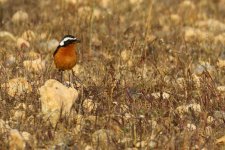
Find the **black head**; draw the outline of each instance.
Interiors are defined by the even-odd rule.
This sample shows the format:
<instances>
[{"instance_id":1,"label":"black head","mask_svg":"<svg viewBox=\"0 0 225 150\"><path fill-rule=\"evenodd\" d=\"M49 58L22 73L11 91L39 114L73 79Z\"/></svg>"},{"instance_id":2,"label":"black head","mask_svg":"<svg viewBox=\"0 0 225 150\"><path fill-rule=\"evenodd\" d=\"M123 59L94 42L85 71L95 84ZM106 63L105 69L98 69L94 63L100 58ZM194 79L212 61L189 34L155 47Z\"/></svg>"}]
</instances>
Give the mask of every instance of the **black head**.
<instances>
[{"instance_id":1,"label":"black head","mask_svg":"<svg viewBox=\"0 0 225 150\"><path fill-rule=\"evenodd\" d=\"M60 47L63 47L73 43L78 43L81 41L75 37L71 35L67 35L63 37L59 44Z\"/></svg>"}]
</instances>

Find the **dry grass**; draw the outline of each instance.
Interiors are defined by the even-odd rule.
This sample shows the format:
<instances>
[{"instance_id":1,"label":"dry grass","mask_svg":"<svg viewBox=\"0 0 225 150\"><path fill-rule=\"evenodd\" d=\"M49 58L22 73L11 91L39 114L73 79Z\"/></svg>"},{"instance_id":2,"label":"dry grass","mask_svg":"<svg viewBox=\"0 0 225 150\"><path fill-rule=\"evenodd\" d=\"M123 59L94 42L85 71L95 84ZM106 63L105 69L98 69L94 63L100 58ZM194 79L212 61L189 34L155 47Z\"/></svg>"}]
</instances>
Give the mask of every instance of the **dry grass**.
<instances>
[{"instance_id":1,"label":"dry grass","mask_svg":"<svg viewBox=\"0 0 225 150\"><path fill-rule=\"evenodd\" d=\"M20 97L10 97L4 88L0 88L0 119L8 122L11 128L28 132L35 137L37 142L34 148L47 148L62 143L69 147L77 147L83 150L88 144L96 148L123 149L134 146L140 141L155 144L152 148L157 149L223 149L223 145L215 144L216 139L224 135L224 118L216 119L215 111L225 111L224 95L215 88L219 85L223 85L225 80L224 70L216 66L219 55L225 46L209 40L205 41L196 40L191 42L185 40L184 31L185 26L193 26L197 20L212 18L223 21L224 15L219 8L219 0L209 1L192 1L196 8L190 12L180 8L180 1L176 0L146 1L130 3L129 1L121 1L117 0L109 1L109 5L105 8L100 0L79 2L75 5L69 4L62 0L48 1L10 0L0 7L2 12L0 30L9 31L19 38L25 30L32 30L36 35L35 40L31 41L29 49L20 49L16 47L16 43L10 40L0 39L0 63L1 67L0 74L0 84L4 83L13 78L25 76L32 85L33 92ZM77 74L85 86L84 90L80 89L80 98L74 106L72 116L61 120L57 128L53 128L48 122L44 121L40 114L41 110L38 89L50 78L58 79L59 75L52 62L52 51L40 48L40 43L54 38L60 40L65 33L75 35L81 39L83 43L79 45L80 60L79 65L83 68L83 72ZM43 72L36 74L29 73L23 66L23 61L29 59L26 54L32 50L39 53L46 62L47 68ZM108 146L94 143L92 139L93 133L100 129L108 129L114 133L113 140L109 142ZM212 73L206 71L198 76L200 83L198 87L193 77L196 66L201 60L208 62L216 68ZM175 111L178 106L192 104L193 102L201 105L201 113L195 113L192 109L181 116ZM29 21L16 24L11 23L11 17L18 10L25 10L29 15ZM27 107L24 118L15 121L12 118L15 112L14 107L23 102ZM95 111L85 113L82 108L82 101L87 98L93 99L97 107ZM85 115L85 122L80 132L75 134L74 129L77 125L76 115ZM0 149L8 149L8 133L0 133ZM16 58L16 62L11 65L7 65L7 57L10 53ZM171 20L171 14L179 14L181 19L178 24ZM191 131L187 128L187 124L194 124L196 129ZM131 138L130 142L124 143L118 142L125 138ZM214 116L214 121L210 123L206 121L209 116ZM171 97L163 99L162 92L168 93ZM159 98L155 98L151 93L160 92ZM178 84L177 78L183 78L183 85ZM151 149L152 146L143 146L143 149ZM123 51L126 56L120 56ZM210 132L206 131L210 126ZM34 108L29 110L28 106ZM123 57L127 57L125 61Z\"/></svg>"}]
</instances>

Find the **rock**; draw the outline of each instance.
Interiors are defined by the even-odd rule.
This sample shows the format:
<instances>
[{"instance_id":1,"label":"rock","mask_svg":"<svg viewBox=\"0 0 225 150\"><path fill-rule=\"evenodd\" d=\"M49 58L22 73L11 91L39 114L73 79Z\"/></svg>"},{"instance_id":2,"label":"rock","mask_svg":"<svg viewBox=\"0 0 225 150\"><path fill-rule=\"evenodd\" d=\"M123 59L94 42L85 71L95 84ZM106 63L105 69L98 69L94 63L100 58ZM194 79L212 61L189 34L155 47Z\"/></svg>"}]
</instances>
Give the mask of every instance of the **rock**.
<instances>
[{"instance_id":1,"label":"rock","mask_svg":"<svg viewBox=\"0 0 225 150\"><path fill-rule=\"evenodd\" d=\"M40 58L42 56L40 54L32 50L30 51L27 53L26 54L26 58L27 56L30 60L34 60Z\"/></svg>"},{"instance_id":2,"label":"rock","mask_svg":"<svg viewBox=\"0 0 225 150\"><path fill-rule=\"evenodd\" d=\"M85 99L83 102L83 106L84 110L85 113L89 113L93 110L95 109L95 102L94 104L93 100L89 99Z\"/></svg>"},{"instance_id":3,"label":"rock","mask_svg":"<svg viewBox=\"0 0 225 150\"><path fill-rule=\"evenodd\" d=\"M177 14L171 14L170 17L171 21L176 25L178 25L181 21L181 17Z\"/></svg>"},{"instance_id":4,"label":"rock","mask_svg":"<svg viewBox=\"0 0 225 150\"><path fill-rule=\"evenodd\" d=\"M14 14L12 17L12 22L14 23L18 23L27 22L29 17L27 12L21 10L19 11L18 11L15 13Z\"/></svg>"},{"instance_id":5,"label":"rock","mask_svg":"<svg viewBox=\"0 0 225 150\"><path fill-rule=\"evenodd\" d=\"M159 92L155 92L157 93L152 93L151 96L152 96L156 99L159 99L161 97L161 93ZM162 94L162 98L165 99L169 99L170 95L168 93L164 92Z\"/></svg>"},{"instance_id":6,"label":"rock","mask_svg":"<svg viewBox=\"0 0 225 150\"><path fill-rule=\"evenodd\" d=\"M26 146L26 144L25 140L18 130L14 129L12 129L11 131L10 129L9 138L9 149L12 150L24 150Z\"/></svg>"},{"instance_id":7,"label":"rock","mask_svg":"<svg viewBox=\"0 0 225 150\"><path fill-rule=\"evenodd\" d=\"M87 145L84 150L94 150L94 148L92 146L88 145Z\"/></svg>"},{"instance_id":8,"label":"rock","mask_svg":"<svg viewBox=\"0 0 225 150\"><path fill-rule=\"evenodd\" d=\"M11 33L6 31L0 31L0 39L7 40L16 41L16 37Z\"/></svg>"},{"instance_id":9,"label":"rock","mask_svg":"<svg viewBox=\"0 0 225 150\"><path fill-rule=\"evenodd\" d=\"M130 51L126 50L123 50L121 53L121 57L123 61L128 61L129 60L131 55Z\"/></svg>"},{"instance_id":10,"label":"rock","mask_svg":"<svg viewBox=\"0 0 225 150\"><path fill-rule=\"evenodd\" d=\"M205 132L207 136L211 136L213 132L213 130L211 126L207 126L205 129Z\"/></svg>"},{"instance_id":11,"label":"rock","mask_svg":"<svg viewBox=\"0 0 225 150\"><path fill-rule=\"evenodd\" d=\"M220 68L224 68L225 66L225 60L223 59L218 59L217 66Z\"/></svg>"},{"instance_id":12,"label":"rock","mask_svg":"<svg viewBox=\"0 0 225 150\"><path fill-rule=\"evenodd\" d=\"M8 54L7 56L6 54L6 58L5 62L4 62L6 67L10 67L14 65L16 63L16 59L12 54Z\"/></svg>"},{"instance_id":13,"label":"rock","mask_svg":"<svg viewBox=\"0 0 225 150\"><path fill-rule=\"evenodd\" d=\"M52 51L50 52L54 52L59 44L58 40L54 39L53 39L49 40L50 41L40 43L40 47L45 50L47 50L47 52Z\"/></svg>"},{"instance_id":14,"label":"rock","mask_svg":"<svg viewBox=\"0 0 225 150\"><path fill-rule=\"evenodd\" d=\"M191 109L194 113L199 114L201 111L201 106L199 104L193 103L194 104L184 105L178 106L175 110L175 112L179 114L181 118L183 115L183 114L191 112L190 111Z\"/></svg>"},{"instance_id":15,"label":"rock","mask_svg":"<svg viewBox=\"0 0 225 150\"><path fill-rule=\"evenodd\" d=\"M194 124L190 124L188 123L187 125L187 129L190 131L192 131L196 130L196 126Z\"/></svg>"},{"instance_id":16,"label":"rock","mask_svg":"<svg viewBox=\"0 0 225 150\"><path fill-rule=\"evenodd\" d=\"M221 92L225 92L225 86L219 86L218 85L217 90Z\"/></svg>"},{"instance_id":17,"label":"rock","mask_svg":"<svg viewBox=\"0 0 225 150\"><path fill-rule=\"evenodd\" d=\"M20 78L15 78L10 80L6 83L4 83L0 86L3 88L6 88L6 90L8 94L9 95L13 97L18 96L25 95L23 94L30 93L32 90L32 88L30 84L25 78L19 77Z\"/></svg>"},{"instance_id":18,"label":"rock","mask_svg":"<svg viewBox=\"0 0 225 150\"><path fill-rule=\"evenodd\" d=\"M94 146L99 146L103 149L108 147L108 145L113 145L115 142L115 135L109 130L103 129L99 129L101 130L95 131L92 135L92 141Z\"/></svg>"},{"instance_id":19,"label":"rock","mask_svg":"<svg viewBox=\"0 0 225 150\"><path fill-rule=\"evenodd\" d=\"M181 2L178 9L178 14L180 14L183 21L183 22L188 23L189 23L189 24L194 22L197 18L197 16L198 12L197 12L195 4L192 1L188 0L183 0L185 1L181 1Z\"/></svg>"},{"instance_id":20,"label":"rock","mask_svg":"<svg viewBox=\"0 0 225 150\"><path fill-rule=\"evenodd\" d=\"M21 37L22 38L27 41L32 41L36 39L36 35L32 30L28 30L24 32Z\"/></svg>"},{"instance_id":21,"label":"rock","mask_svg":"<svg viewBox=\"0 0 225 150\"><path fill-rule=\"evenodd\" d=\"M0 134L2 134L10 131L11 129L9 125L8 126L8 122L7 124L4 120L0 119Z\"/></svg>"},{"instance_id":22,"label":"rock","mask_svg":"<svg viewBox=\"0 0 225 150\"><path fill-rule=\"evenodd\" d=\"M60 116L61 109L62 111L62 117L69 113L72 106L77 99L78 97L78 92L76 89L69 87L69 88L65 86L56 80L50 79L51 80L47 80L44 85L40 88L39 89L40 93L40 97L42 108L42 112L46 118L49 118L51 123L55 126Z\"/></svg>"},{"instance_id":23,"label":"rock","mask_svg":"<svg viewBox=\"0 0 225 150\"><path fill-rule=\"evenodd\" d=\"M214 19L207 19L209 20L200 21L196 22L196 26L199 28L204 29L208 31L215 32L220 32L220 33L225 31L225 25L224 23Z\"/></svg>"},{"instance_id":24,"label":"rock","mask_svg":"<svg viewBox=\"0 0 225 150\"><path fill-rule=\"evenodd\" d=\"M30 48L30 43L22 38L18 38L17 41L17 46L19 49L24 48Z\"/></svg>"},{"instance_id":25,"label":"rock","mask_svg":"<svg viewBox=\"0 0 225 150\"><path fill-rule=\"evenodd\" d=\"M220 34L216 36L215 35L214 42L219 44L220 44L220 43L224 45L225 45L225 33L221 33L223 34Z\"/></svg>"},{"instance_id":26,"label":"rock","mask_svg":"<svg viewBox=\"0 0 225 150\"><path fill-rule=\"evenodd\" d=\"M153 149L157 147L157 145L156 141L152 140L150 140L149 144L148 142L148 147L151 149Z\"/></svg>"},{"instance_id":27,"label":"rock","mask_svg":"<svg viewBox=\"0 0 225 150\"><path fill-rule=\"evenodd\" d=\"M27 144L28 145L30 146L28 147L35 147L36 143L36 140L30 133L26 132L22 132L22 135Z\"/></svg>"},{"instance_id":28,"label":"rock","mask_svg":"<svg viewBox=\"0 0 225 150\"><path fill-rule=\"evenodd\" d=\"M199 64L195 67L194 71L196 75L200 75L205 71L207 71L212 74L215 70L215 67L209 64L211 63L207 62L201 61L203 62L199 62L201 63Z\"/></svg>"},{"instance_id":29,"label":"rock","mask_svg":"<svg viewBox=\"0 0 225 150\"><path fill-rule=\"evenodd\" d=\"M122 139L117 142L119 143L125 147L126 145L126 147L130 147L133 146L133 139L131 138L126 137Z\"/></svg>"},{"instance_id":30,"label":"rock","mask_svg":"<svg viewBox=\"0 0 225 150\"><path fill-rule=\"evenodd\" d=\"M145 141L140 141L142 142L137 142L135 145L135 147L139 148L143 148L147 146L147 142Z\"/></svg>"},{"instance_id":31,"label":"rock","mask_svg":"<svg viewBox=\"0 0 225 150\"><path fill-rule=\"evenodd\" d=\"M225 141L225 135L216 140L216 144L220 144L223 143L224 145Z\"/></svg>"},{"instance_id":32,"label":"rock","mask_svg":"<svg viewBox=\"0 0 225 150\"><path fill-rule=\"evenodd\" d=\"M70 4L74 5L78 3L78 0L64 0L67 4Z\"/></svg>"},{"instance_id":33,"label":"rock","mask_svg":"<svg viewBox=\"0 0 225 150\"><path fill-rule=\"evenodd\" d=\"M221 119L224 120L225 118L225 112L223 111L214 111L213 117L217 119Z\"/></svg>"},{"instance_id":34,"label":"rock","mask_svg":"<svg viewBox=\"0 0 225 150\"><path fill-rule=\"evenodd\" d=\"M6 3L7 2L9 1L7 0L0 0L0 5L2 5Z\"/></svg>"},{"instance_id":35,"label":"rock","mask_svg":"<svg viewBox=\"0 0 225 150\"><path fill-rule=\"evenodd\" d=\"M209 124L213 123L215 119L213 118L215 117L209 116L207 118L207 123Z\"/></svg>"},{"instance_id":36,"label":"rock","mask_svg":"<svg viewBox=\"0 0 225 150\"><path fill-rule=\"evenodd\" d=\"M27 60L23 62L23 65L26 70L30 72L39 73L45 69L45 61L42 61L40 57L39 59L33 60Z\"/></svg>"},{"instance_id":37,"label":"rock","mask_svg":"<svg viewBox=\"0 0 225 150\"><path fill-rule=\"evenodd\" d=\"M82 65L78 64L76 64L74 68L73 66L73 70L76 75L79 75L84 73L85 71L84 67Z\"/></svg>"},{"instance_id":38,"label":"rock","mask_svg":"<svg viewBox=\"0 0 225 150\"><path fill-rule=\"evenodd\" d=\"M184 30L184 34L185 40L189 42L193 42L197 40L198 41L204 42L205 41L212 40L214 36L213 35L212 33L207 31L203 31L199 29L195 28L187 27Z\"/></svg>"},{"instance_id":39,"label":"rock","mask_svg":"<svg viewBox=\"0 0 225 150\"><path fill-rule=\"evenodd\" d=\"M16 110L14 113L14 114L12 118L13 120L17 121L21 121L25 119L25 111L23 110Z\"/></svg>"}]
</instances>

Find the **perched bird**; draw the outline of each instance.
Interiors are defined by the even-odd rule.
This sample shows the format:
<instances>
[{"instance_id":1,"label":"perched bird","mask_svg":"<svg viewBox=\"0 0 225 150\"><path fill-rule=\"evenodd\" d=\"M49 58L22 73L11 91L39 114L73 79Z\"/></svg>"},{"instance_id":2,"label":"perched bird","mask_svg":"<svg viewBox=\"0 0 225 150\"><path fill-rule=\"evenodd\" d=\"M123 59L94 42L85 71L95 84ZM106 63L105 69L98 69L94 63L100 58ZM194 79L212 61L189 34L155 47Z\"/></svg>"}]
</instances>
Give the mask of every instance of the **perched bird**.
<instances>
[{"instance_id":1,"label":"perched bird","mask_svg":"<svg viewBox=\"0 0 225 150\"><path fill-rule=\"evenodd\" d=\"M76 43L80 43L80 40L75 37L71 35L65 35L60 42L58 47L56 49L53 55L54 59L54 62L56 67L61 73L61 83L63 79L63 71L68 70L72 70L72 69L76 64L78 60L78 54L76 50Z\"/></svg>"}]
</instances>

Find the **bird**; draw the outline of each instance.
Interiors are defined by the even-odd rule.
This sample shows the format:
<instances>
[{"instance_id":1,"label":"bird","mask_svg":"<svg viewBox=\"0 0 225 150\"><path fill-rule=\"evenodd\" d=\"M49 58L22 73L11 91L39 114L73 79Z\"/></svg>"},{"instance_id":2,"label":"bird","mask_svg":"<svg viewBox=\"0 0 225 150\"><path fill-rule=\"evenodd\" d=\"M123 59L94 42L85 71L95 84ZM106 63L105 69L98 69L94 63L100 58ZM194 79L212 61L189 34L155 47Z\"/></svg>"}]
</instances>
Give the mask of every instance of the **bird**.
<instances>
[{"instance_id":1,"label":"bird","mask_svg":"<svg viewBox=\"0 0 225 150\"><path fill-rule=\"evenodd\" d=\"M63 82L63 71L68 70L72 70L73 67L77 64L78 60L78 56L77 49L76 50L77 43L80 43L81 41L79 39L72 35L65 35L61 40L58 46L54 52L53 55L54 59L54 63L56 67L61 73L61 82ZM73 71L72 72L73 74Z\"/></svg>"}]
</instances>

